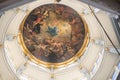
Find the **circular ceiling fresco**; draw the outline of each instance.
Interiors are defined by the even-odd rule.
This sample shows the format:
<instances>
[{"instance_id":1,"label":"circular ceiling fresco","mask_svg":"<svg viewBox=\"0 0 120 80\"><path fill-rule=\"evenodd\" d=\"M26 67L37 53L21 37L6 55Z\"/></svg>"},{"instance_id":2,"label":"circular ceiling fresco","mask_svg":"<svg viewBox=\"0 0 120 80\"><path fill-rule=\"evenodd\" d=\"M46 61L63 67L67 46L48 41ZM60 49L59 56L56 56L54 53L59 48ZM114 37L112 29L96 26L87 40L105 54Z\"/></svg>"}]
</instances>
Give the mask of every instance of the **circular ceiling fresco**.
<instances>
[{"instance_id":1,"label":"circular ceiling fresco","mask_svg":"<svg viewBox=\"0 0 120 80\"><path fill-rule=\"evenodd\" d=\"M79 53L80 50L83 45L85 38L86 31L85 28L84 23L79 14L73 9L67 6L60 4L47 4L36 8L28 15L24 22L22 29L22 34L24 43L30 55L31 55L38 60L50 63L60 63L68 60L75 56L75 55Z\"/></svg>"}]
</instances>

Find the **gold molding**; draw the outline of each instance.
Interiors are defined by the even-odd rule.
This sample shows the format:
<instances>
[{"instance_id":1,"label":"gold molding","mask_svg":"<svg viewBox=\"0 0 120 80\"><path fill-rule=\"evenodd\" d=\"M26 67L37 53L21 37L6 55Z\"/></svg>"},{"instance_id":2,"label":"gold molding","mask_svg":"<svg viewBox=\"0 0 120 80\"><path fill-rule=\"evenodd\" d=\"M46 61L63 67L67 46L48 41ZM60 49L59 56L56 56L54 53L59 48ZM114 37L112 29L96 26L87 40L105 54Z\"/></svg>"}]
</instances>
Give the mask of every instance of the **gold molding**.
<instances>
[{"instance_id":1,"label":"gold molding","mask_svg":"<svg viewBox=\"0 0 120 80\"><path fill-rule=\"evenodd\" d=\"M3 44L0 44L0 48L4 47L3 46Z\"/></svg>"},{"instance_id":2,"label":"gold molding","mask_svg":"<svg viewBox=\"0 0 120 80\"><path fill-rule=\"evenodd\" d=\"M107 47L106 46L105 51L109 51L109 48Z\"/></svg>"},{"instance_id":3,"label":"gold molding","mask_svg":"<svg viewBox=\"0 0 120 80\"><path fill-rule=\"evenodd\" d=\"M83 44L81 48L76 55L71 58L70 59L63 62L57 63L53 63L45 62L34 57L31 53L27 48L24 42L22 34L23 30L23 26L26 19L30 13L30 11L25 18L23 20L20 26L18 36L18 42L19 42L22 49L25 55L29 57L29 60L35 63L44 67L51 68L51 66L52 64L54 68L56 68L63 67L75 62L75 61L83 55L86 49L86 47L87 47L90 40L90 36L88 26L86 22L80 14L79 14L82 19L82 20L84 24L85 32L85 36Z\"/></svg>"}]
</instances>

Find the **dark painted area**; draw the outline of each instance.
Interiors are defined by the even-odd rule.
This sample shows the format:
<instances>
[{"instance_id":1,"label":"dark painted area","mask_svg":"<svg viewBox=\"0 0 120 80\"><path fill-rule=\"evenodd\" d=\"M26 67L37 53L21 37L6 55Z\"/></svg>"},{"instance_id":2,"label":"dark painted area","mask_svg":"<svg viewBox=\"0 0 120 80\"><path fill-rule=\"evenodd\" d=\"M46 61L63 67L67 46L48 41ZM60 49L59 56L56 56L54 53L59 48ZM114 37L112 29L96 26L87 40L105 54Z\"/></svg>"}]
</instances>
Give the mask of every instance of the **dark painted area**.
<instances>
[{"instance_id":1,"label":"dark painted area","mask_svg":"<svg viewBox=\"0 0 120 80\"><path fill-rule=\"evenodd\" d=\"M70 59L77 54L77 53L81 48L83 44L85 36L85 30L83 22L81 18L77 12L73 9L67 6L60 4L46 4L48 5L43 5L39 7L38 7L31 12L26 20L24 24L23 31L23 35L24 41L26 46L33 56L40 60L47 62L57 63L62 62L63 62Z\"/></svg>"}]
</instances>

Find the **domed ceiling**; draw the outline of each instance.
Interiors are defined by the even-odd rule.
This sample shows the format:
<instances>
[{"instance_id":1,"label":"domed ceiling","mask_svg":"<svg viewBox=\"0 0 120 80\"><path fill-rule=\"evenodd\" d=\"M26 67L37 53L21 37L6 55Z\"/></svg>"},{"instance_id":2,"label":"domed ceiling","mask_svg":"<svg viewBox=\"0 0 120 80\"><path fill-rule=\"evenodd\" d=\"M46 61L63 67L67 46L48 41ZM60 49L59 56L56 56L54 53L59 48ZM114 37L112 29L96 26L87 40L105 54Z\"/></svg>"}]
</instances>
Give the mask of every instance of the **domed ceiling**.
<instances>
[{"instance_id":1,"label":"domed ceiling","mask_svg":"<svg viewBox=\"0 0 120 80\"><path fill-rule=\"evenodd\" d=\"M0 49L1 54L0 55L1 63L0 74L1 79L6 80L15 80L13 79L20 80L99 80L99 79L103 80L112 79L112 74L114 77L115 70L119 71L117 66L120 59L118 55L114 52L109 51L114 51L109 41L103 31L98 22L93 15L87 4L82 3L76 0L63 0L58 3L53 0L37 0L30 3L11 9L7 11L1 16L0 20L1 36L0 40L2 44L0 44L1 50ZM109 34L115 45L118 45L118 41L112 24L111 17L102 10L98 11L98 9L91 7L95 12L95 13L106 30Z\"/></svg>"},{"instance_id":2,"label":"domed ceiling","mask_svg":"<svg viewBox=\"0 0 120 80\"><path fill-rule=\"evenodd\" d=\"M49 63L49 64L60 63L70 62L74 60L76 60L72 58L79 57L83 54L83 49L87 44L88 40L86 40L86 34L88 31L87 25L85 23L79 14L73 9L65 5L61 4L45 4L47 5L43 5L36 8L32 11L30 13L25 19L21 26L22 37L21 41L22 41L25 52L29 57L38 62Z\"/></svg>"}]
</instances>

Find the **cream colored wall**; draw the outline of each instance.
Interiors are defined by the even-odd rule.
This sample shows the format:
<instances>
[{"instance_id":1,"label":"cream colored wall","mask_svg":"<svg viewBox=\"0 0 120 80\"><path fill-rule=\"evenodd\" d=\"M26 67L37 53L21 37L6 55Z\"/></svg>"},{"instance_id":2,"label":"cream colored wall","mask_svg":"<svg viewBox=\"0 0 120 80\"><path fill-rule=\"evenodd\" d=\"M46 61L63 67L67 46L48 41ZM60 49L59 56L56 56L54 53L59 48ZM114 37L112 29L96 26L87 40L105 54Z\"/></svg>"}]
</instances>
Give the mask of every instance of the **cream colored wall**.
<instances>
[{"instance_id":1,"label":"cream colored wall","mask_svg":"<svg viewBox=\"0 0 120 80\"><path fill-rule=\"evenodd\" d=\"M14 12L10 10L11 11L4 12L6 13L2 15L0 19L0 35L1 33L0 38L0 45L1 43L0 52L0 74L1 80L15 80L16 78L16 77L12 71L11 70L7 62L6 61L4 53L4 36L7 28L11 20L14 18L15 14Z\"/></svg>"}]
</instances>

